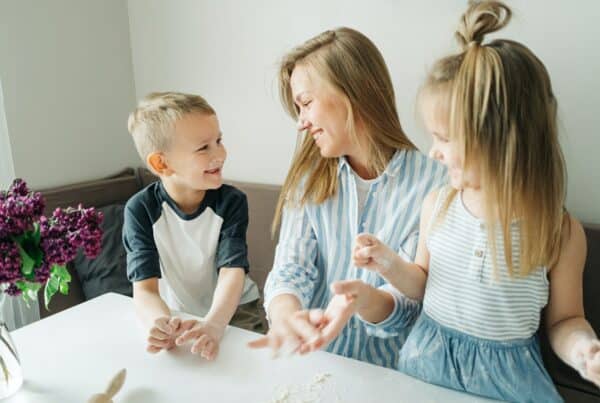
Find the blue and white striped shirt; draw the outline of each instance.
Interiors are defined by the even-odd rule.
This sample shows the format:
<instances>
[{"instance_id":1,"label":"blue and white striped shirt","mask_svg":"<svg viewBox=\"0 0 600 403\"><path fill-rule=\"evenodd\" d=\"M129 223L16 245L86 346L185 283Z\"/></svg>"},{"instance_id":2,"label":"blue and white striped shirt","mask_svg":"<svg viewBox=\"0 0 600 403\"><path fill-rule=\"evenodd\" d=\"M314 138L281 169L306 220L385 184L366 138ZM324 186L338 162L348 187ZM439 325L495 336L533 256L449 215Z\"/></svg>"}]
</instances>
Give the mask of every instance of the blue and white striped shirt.
<instances>
[{"instance_id":1,"label":"blue and white striped shirt","mask_svg":"<svg viewBox=\"0 0 600 403\"><path fill-rule=\"evenodd\" d=\"M339 158L338 173L339 186L337 194L320 204L308 203L300 208L285 208L283 215L279 241L277 246L273 268L268 277L265 288L265 305L266 309L274 297L283 294L294 294L306 309L325 308L332 297L328 286L337 280L359 279L375 287L386 286L385 280L373 272L355 267L352 262L351 253L354 240L359 233L366 232L371 233L402 256L412 261L416 252L421 206L425 195L445 182L445 171L443 166L415 150L400 150L394 154L385 171L371 184L363 211L358 212L357 189L352 169L345 158ZM398 352L408 334L409 328L392 338L379 338L358 317L353 317L340 334L326 349L330 352L391 368L396 366ZM402 317L396 313L407 309L401 305L415 302L396 298L396 308L386 321L393 320L399 324L380 323L384 328L401 326Z\"/></svg>"}]
</instances>

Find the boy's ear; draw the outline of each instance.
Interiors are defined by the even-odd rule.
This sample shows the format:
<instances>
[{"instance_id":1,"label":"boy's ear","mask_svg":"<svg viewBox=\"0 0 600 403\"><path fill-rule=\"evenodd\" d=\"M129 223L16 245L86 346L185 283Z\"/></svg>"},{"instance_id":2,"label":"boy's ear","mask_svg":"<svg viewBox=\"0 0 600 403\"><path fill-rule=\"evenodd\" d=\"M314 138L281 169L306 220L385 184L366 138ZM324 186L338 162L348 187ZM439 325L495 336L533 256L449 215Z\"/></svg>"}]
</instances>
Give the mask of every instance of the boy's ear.
<instances>
[{"instance_id":1,"label":"boy's ear","mask_svg":"<svg viewBox=\"0 0 600 403\"><path fill-rule=\"evenodd\" d=\"M168 176L172 174L172 171L167 164L166 160L163 153L157 152L153 152L148 155L146 160L147 164L150 168L156 175L163 176Z\"/></svg>"}]
</instances>

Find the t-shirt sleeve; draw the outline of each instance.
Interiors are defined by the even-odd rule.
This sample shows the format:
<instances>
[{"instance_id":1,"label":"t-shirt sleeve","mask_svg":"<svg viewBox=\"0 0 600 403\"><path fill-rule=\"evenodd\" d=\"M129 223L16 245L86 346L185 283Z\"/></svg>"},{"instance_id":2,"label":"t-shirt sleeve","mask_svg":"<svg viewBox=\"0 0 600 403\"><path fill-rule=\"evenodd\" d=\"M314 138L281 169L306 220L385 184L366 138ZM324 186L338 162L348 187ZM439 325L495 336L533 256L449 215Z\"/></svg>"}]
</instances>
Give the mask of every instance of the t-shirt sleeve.
<instances>
[{"instance_id":1,"label":"t-shirt sleeve","mask_svg":"<svg viewBox=\"0 0 600 403\"><path fill-rule=\"evenodd\" d=\"M236 189L226 195L225 207L222 215L223 221L220 233L216 256L216 266L218 271L224 267L239 267L244 269L247 274L249 268L249 264L247 256L247 249L246 235L248 224L248 205L246 195Z\"/></svg>"},{"instance_id":2,"label":"t-shirt sleeve","mask_svg":"<svg viewBox=\"0 0 600 403\"><path fill-rule=\"evenodd\" d=\"M124 212L123 239L124 246L127 253L127 273L128 279L132 282L139 281L154 277L161 278L159 256L154 239L152 225L152 220L148 212L147 206L137 198L134 197L126 204Z\"/></svg>"}]
</instances>

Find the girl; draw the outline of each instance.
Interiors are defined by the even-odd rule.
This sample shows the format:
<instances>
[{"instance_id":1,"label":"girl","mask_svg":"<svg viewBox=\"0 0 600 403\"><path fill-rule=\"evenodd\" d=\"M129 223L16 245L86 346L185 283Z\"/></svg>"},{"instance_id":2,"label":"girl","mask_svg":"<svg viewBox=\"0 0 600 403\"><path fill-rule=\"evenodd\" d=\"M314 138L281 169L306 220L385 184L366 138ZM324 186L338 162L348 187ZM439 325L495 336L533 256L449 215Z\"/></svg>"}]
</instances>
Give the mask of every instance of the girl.
<instances>
[{"instance_id":1,"label":"girl","mask_svg":"<svg viewBox=\"0 0 600 403\"><path fill-rule=\"evenodd\" d=\"M503 28L510 21L511 9L497 1L471 3L463 17L456 35L463 52L438 61L420 94L420 103L426 127L434 136L430 156L448 167L449 185L429 195L424 202L421 217L421 235L414 264L407 262L374 236L363 234L357 238L353 257L357 265L379 273L405 295L415 299L424 298L422 312L399 356L398 369L429 382L501 400L548 402L562 401L542 363L537 336L541 311L545 306L545 325L554 351L585 378L600 386L600 342L584 317L582 297L582 275L586 253L585 237L581 224L564 210L566 177L563 158L557 135L556 101L545 66L526 46L514 41L500 39L484 44L485 35ZM366 321L374 322L389 312L389 307L379 303L379 296L370 292L359 282L335 283L334 291L351 304ZM394 334L394 330L384 324L377 327L378 334Z\"/></svg>"},{"instance_id":2,"label":"girl","mask_svg":"<svg viewBox=\"0 0 600 403\"><path fill-rule=\"evenodd\" d=\"M365 327L341 306L330 306L326 312L316 311L309 315L307 308L324 309L331 298L329 286L335 281L347 279L361 279L371 291L380 295L385 304L405 307L407 312L419 308L419 303L405 299L394 301L389 293L379 290L386 282L375 274L356 268L351 261L352 242L358 233L365 231L374 232L397 252L402 252L408 260L414 257L418 235L418 212L425 195L443 182L444 168L417 151L402 129L399 121L391 79L383 58L373 43L361 33L347 27L325 32L309 40L286 55L281 63L280 89L284 106L290 115L299 122L298 128L303 134L281 193L275 223L283 214L281 231L273 268L268 277L265 289L265 306L271 324L267 336L251 343L251 347L270 347L275 350L286 344L294 351L303 342L300 353L311 351L332 340L327 331L335 325L350 320L341 333L326 349L331 352L388 367L395 366L399 349L406 337L408 326L389 339L366 335ZM318 324L325 318L338 318L326 328L319 329Z\"/></svg>"}]
</instances>

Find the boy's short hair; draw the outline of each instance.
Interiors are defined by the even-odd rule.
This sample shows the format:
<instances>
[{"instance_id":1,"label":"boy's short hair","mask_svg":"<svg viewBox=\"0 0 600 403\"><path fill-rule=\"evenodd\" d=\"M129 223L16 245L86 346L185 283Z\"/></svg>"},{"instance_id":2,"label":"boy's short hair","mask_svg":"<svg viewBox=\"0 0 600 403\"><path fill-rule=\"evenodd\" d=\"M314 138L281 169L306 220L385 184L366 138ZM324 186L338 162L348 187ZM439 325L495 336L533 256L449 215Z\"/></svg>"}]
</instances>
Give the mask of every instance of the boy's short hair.
<instances>
[{"instance_id":1,"label":"boy's short hair","mask_svg":"<svg viewBox=\"0 0 600 403\"><path fill-rule=\"evenodd\" d=\"M128 117L128 131L132 136L137 150L144 163L148 155L154 152L166 150L170 143L175 122L187 114L196 112L214 115L215 111L202 96L176 92L155 92L149 94L139 102L136 109Z\"/></svg>"}]
</instances>

